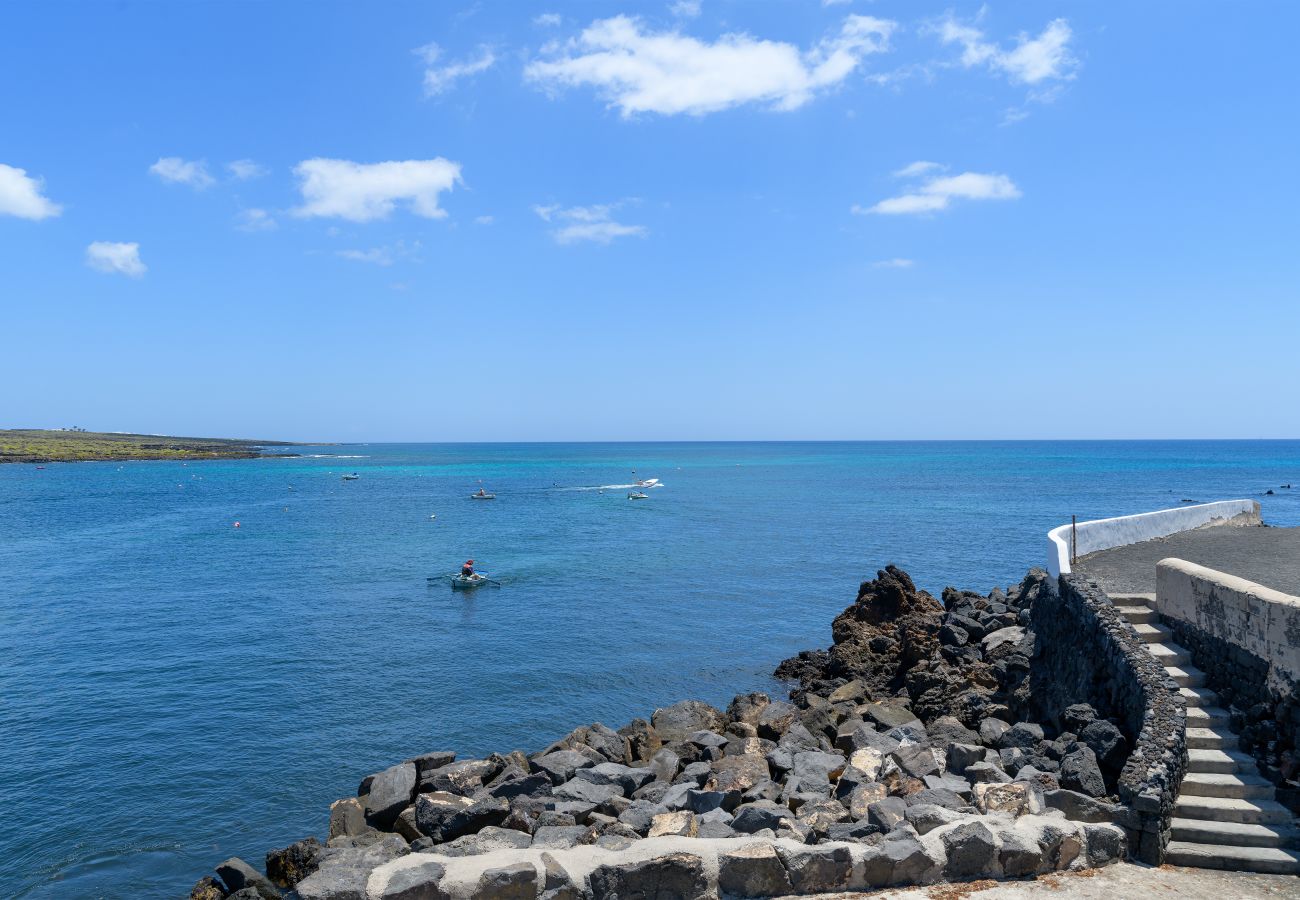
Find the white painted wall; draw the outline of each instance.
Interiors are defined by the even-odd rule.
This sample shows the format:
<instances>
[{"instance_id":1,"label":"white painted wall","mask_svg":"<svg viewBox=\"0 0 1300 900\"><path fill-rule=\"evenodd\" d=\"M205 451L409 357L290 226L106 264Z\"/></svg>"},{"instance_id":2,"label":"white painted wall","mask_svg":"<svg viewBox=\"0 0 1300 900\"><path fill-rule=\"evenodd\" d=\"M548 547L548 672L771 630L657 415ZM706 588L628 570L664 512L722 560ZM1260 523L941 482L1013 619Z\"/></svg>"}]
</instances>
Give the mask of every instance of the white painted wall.
<instances>
[{"instance_id":1,"label":"white painted wall","mask_svg":"<svg viewBox=\"0 0 1300 900\"><path fill-rule=\"evenodd\" d=\"M1258 501L1242 499L1192 505L1139 514L1077 523L1076 531L1077 549L1075 555L1080 556L1097 551L1144 541L1209 525L1231 524L1236 525L1261 525L1260 508ZM1067 523L1048 532L1048 572L1054 576L1071 572L1071 524Z\"/></svg>"},{"instance_id":2,"label":"white painted wall","mask_svg":"<svg viewBox=\"0 0 1300 900\"><path fill-rule=\"evenodd\" d=\"M1176 558L1168 558L1157 563L1157 608L1162 616L1187 622L1214 636L1246 650L1270 663L1269 679L1296 680L1300 673L1300 598L1215 570Z\"/></svg>"}]
</instances>

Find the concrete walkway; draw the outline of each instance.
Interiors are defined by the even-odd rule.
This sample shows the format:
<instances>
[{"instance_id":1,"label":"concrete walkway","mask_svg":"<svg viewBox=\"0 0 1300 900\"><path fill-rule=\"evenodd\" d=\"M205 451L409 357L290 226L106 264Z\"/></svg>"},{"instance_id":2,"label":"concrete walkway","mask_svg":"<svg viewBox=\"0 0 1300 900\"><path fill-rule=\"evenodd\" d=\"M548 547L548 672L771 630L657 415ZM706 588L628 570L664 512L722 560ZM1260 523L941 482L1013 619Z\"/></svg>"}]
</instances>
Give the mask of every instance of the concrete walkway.
<instances>
[{"instance_id":1,"label":"concrete walkway","mask_svg":"<svg viewBox=\"0 0 1300 900\"><path fill-rule=\"evenodd\" d=\"M1300 528L1248 527L1221 526L1182 532L1162 538L1096 552L1080 558L1073 566L1073 570L1096 580L1109 594L1155 593L1156 565L1160 559L1175 557L1218 570L1294 595L1300 595Z\"/></svg>"},{"instance_id":2,"label":"concrete walkway","mask_svg":"<svg viewBox=\"0 0 1300 900\"><path fill-rule=\"evenodd\" d=\"M903 890L893 889L868 893L827 895L822 900L870 897L874 900L956 900L969 897L975 900L1047 900L1051 898L1076 898L1080 900L1133 900L1137 898L1180 900L1262 900L1266 898L1300 898L1300 880L1292 876L1246 874L1165 866L1156 868L1119 862L1099 870L1043 875L1032 881L983 882L955 885L944 884Z\"/></svg>"}]
</instances>

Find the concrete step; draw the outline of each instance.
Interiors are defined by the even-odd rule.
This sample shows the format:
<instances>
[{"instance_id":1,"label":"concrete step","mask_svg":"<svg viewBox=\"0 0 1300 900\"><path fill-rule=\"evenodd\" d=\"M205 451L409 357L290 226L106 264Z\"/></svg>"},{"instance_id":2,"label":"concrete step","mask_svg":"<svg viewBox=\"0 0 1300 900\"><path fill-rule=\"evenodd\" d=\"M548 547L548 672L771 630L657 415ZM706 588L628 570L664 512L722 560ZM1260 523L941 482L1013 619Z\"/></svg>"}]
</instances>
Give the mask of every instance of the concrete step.
<instances>
[{"instance_id":1,"label":"concrete step","mask_svg":"<svg viewBox=\"0 0 1300 900\"><path fill-rule=\"evenodd\" d=\"M1276 801L1263 799L1249 800L1190 796L1182 795L1175 803L1174 816L1178 818L1252 824L1290 824L1293 819L1291 812Z\"/></svg>"},{"instance_id":2,"label":"concrete step","mask_svg":"<svg viewBox=\"0 0 1300 900\"><path fill-rule=\"evenodd\" d=\"M1180 693L1188 707L1206 707L1218 705L1218 695L1206 688L1197 687L1195 688L1181 688Z\"/></svg>"},{"instance_id":3,"label":"concrete step","mask_svg":"<svg viewBox=\"0 0 1300 900\"><path fill-rule=\"evenodd\" d=\"M1129 623L1134 625L1151 624L1157 622L1158 618L1158 613L1153 609L1143 606L1123 606L1117 607L1119 612Z\"/></svg>"},{"instance_id":4,"label":"concrete step","mask_svg":"<svg viewBox=\"0 0 1300 900\"><path fill-rule=\"evenodd\" d=\"M1275 826L1204 820L1173 818L1171 822L1171 840L1189 843L1260 847L1295 847L1300 841L1300 833L1292 826L1279 825Z\"/></svg>"},{"instance_id":5,"label":"concrete step","mask_svg":"<svg viewBox=\"0 0 1300 900\"><path fill-rule=\"evenodd\" d=\"M1236 749L1238 745L1237 736L1225 730L1219 730L1189 726L1186 730L1187 746L1189 750L1196 749L1214 749L1223 750Z\"/></svg>"},{"instance_id":6,"label":"concrete step","mask_svg":"<svg viewBox=\"0 0 1300 900\"><path fill-rule=\"evenodd\" d=\"M1166 864L1234 871L1276 874L1300 874L1300 854L1285 849L1270 847L1250 847L1204 844L1195 844L1179 841L1171 841L1167 848L1165 860Z\"/></svg>"},{"instance_id":7,"label":"concrete step","mask_svg":"<svg viewBox=\"0 0 1300 900\"><path fill-rule=\"evenodd\" d=\"M1114 604L1118 606L1141 606L1150 608L1154 608L1156 597L1155 593L1112 593L1108 595Z\"/></svg>"},{"instance_id":8,"label":"concrete step","mask_svg":"<svg viewBox=\"0 0 1300 900\"><path fill-rule=\"evenodd\" d=\"M1229 713L1225 709L1216 706L1200 707L1193 707L1189 705L1187 709L1187 722L1189 727L1203 727L1226 728L1230 720Z\"/></svg>"},{"instance_id":9,"label":"concrete step","mask_svg":"<svg viewBox=\"0 0 1300 900\"><path fill-rule=\"evenodd\" d=\"M1131 625L1139 638L1148 643L1160 642L1165 643L1172 639L1172 630L1161 624L1139 624L1135 623Z\"/></svg>"},{"instance_id":10,"label":"concrete step","mask_svg":"<svg viewBox=\"0 0 1300 900\"><path fill-rule=\"evenodd\" d=\"M1256 774L1254 759L1248 755L1235 750L1229 751L1214 749L1188 749L1188 772L1224 774L1235 774L1239 773Z\"/></svg>"},{"instance_id":11,"label":"concrete step","mask_svg":"<svg viewBox=\"0 0 1300 900\"><path fill-rule=\"evenodd\" d=\"M1183 648L1175 644L1163 643L1148 643L1147 650L1165 666L1177 666L1186 667L1191 661L1189 653Z\"/></svg>"},{"instance_id":12,"label":"concrete step","mask_svg":"<svg viewBox=\"0 0 1300 900\"><path fill-rule=\"evenodd\" d=\"M1180 790L1180 795L1242 799L1253 799L1257 798L1274 799L1274 785L1258 775L1242 773L1215 773L1189 772L1184 777Z\"/></svg>"},{"instance_id":13,"label":"concrete step","mask_svg":"<svg viewBox=\"0 0 1300 900\"><path fill-rule=\"evenodd\" d=\"M1200 670L1189 667L1182 667L1166 665L1165 670L1176 682L1180 688L1194 688L1203 687L1205 683L1205 676Z\"/></svg>"}]
</instances>

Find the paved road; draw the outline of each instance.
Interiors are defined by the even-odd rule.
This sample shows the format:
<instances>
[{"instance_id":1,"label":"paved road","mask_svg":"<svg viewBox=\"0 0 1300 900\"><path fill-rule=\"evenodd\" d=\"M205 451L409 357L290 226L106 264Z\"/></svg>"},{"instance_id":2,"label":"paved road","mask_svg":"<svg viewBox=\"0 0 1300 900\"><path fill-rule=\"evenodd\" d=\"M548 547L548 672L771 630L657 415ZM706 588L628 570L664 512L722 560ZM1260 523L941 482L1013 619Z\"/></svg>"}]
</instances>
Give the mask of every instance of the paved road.
<instances>
[{"instance_id":1,"label":"paved road","mask_svg":"<svg viewBox=\"0 0 1300 900\"><path fill-rule=\"evenodd\" d=\"M1167 557L1175 557L1235 575L1293 595L1300 595L1300 528L1248 527L1219 526L1183 532L1163 538L1097 552L1080 558L1073 568L1095 579L1109 592L1153 593L1156 589L1156 562Z\"/></svg>"},{"instance_id":2,"label":"paved road","mask_svg":"<svg viewBox=\"0 0 1300 900\"><path fill-rule=\"evenodd\" d=\"M1030 881L983 882L961 885L944 884L903 890L896 889L860 894L823 895L823 900L834 898L869 898L875 900L1030 900L1064 898L1079 900L1232 900L1257 900L1300 897L1300 879L1294 876L1262 875L1165 866L1157 868L1125 863L1119 863L1097 870L1040 876Z\"/></svg>"}]
</instances>

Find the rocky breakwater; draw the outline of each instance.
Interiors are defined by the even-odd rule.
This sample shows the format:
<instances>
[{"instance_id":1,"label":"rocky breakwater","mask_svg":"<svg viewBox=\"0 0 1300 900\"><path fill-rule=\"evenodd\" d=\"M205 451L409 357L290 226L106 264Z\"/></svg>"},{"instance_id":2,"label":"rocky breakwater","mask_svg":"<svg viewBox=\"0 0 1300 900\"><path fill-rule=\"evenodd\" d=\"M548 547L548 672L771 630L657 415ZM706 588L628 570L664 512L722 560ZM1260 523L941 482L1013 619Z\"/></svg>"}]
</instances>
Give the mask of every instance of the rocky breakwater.
<instances>
[{"instance_id":1,"label":"rocky breakwater","mask_svg":"<svg viewBox=\"0 0 1300 900\"><path fill-rule=\"evenodd\" d=\"M683 701L616 730L595 722L530 755L517 751L464 761L445 751L416 756L361 781L357 795L332 804L327 842L309 839L267 854L265 874L234 858L194 887L191 898L296 898L300 900L416 900L420 898L680 898L781 896L993 877L1014 877L1108 864L1126 854L1126 831L1112 822L1125 811L1108 800L1101 754L1080 736L1097 718L1083 705L1069 713L1078 730L1047 738L1041 725L1017 719L1030 700L1024 689L1033 640L1031 606L1045 579L1035 575L1007 593L945 592L945 605L916 590L905 573L891 567L861 589L858 601L835 620L835 646L785 662L779 672L800 679L789 703L760 693L739 695L722 711L699 701Z\"/></svg>"}]
</instances>

